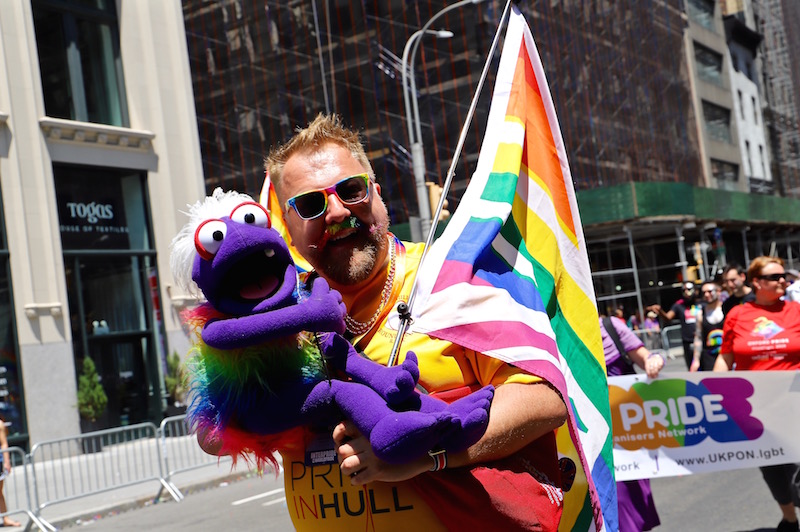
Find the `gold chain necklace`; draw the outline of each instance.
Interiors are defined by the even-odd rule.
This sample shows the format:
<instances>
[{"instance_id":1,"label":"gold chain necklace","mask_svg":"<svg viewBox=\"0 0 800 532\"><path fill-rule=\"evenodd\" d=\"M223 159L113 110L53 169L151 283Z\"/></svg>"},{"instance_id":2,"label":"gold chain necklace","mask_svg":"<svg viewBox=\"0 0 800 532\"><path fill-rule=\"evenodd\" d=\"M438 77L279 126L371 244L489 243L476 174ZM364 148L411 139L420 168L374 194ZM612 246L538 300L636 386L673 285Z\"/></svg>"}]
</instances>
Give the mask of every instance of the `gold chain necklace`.
<instances>
[{"instance_id":1,"label":"gold chain necklace","mask_svg":"<svg viewBox=\"0 0 800 532\"><path fill-rule=\"evenodd\" d=\"M382 290L379 304L375 312L367 322L360 322L352 318L348 315L345 316L347 331L353 336L359 336L370 330L383 310L391 295L396 268L396 257L395 244L392 237L388 237L390 259L389 270L386 281Z\"/></svg>"}]
</instances>

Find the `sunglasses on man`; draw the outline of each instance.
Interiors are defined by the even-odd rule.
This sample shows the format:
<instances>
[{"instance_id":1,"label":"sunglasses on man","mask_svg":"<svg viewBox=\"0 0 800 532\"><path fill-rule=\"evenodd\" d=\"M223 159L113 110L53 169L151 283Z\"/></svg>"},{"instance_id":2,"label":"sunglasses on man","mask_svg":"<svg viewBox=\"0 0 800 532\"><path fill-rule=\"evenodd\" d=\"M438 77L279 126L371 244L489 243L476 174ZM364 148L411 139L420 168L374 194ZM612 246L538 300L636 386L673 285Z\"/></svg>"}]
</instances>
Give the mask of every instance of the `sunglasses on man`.
<instances>
[{"instance_id":1,"label":"sunglasses on man","mask_svg":"<svg viewBox=\"0 0 800 532\"><path fill-rule=\"evenodd\" d=\"M363 173L345 178L330 187L304 192L288 199L285 206L286 210L290 208L294 209L298 216L304 220L312 220L326 213L329 195L334 194L344 205L354 205L366 201L369 197L369 183L370 177L368 173Z\"/></svg>"}]
</instances>

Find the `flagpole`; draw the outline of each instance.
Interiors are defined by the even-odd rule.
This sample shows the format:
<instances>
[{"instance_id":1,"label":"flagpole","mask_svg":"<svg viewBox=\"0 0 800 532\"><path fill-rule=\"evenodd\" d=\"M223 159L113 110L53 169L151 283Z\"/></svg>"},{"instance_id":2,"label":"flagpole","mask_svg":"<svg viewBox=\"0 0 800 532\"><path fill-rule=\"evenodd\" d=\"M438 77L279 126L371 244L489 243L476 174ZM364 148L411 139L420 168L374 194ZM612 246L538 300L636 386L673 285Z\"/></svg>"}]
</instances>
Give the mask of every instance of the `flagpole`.
<instances>
[{"instance_id":1,"label":"flagpole","mask_svg":"<svg viewBox=\"0 0 800 532\"><path fill-rule=\"evenodd\" d=\"M473 119L482 88L489 71L491 61L498 45L504 22L508 20L511 3L516 0L507 0L506 4L488 54L463 126L454 153L443 187L442 193L436 211L432 217L432 223L425 243L420 261L421 266L424 262L429 248L433 242L440 215L455 173L455 168L464 144L472 119ZM411 322L411 312L416 296L418 281L416 275L411 288L408 304L402 301L398 304L397 309L400 319L397 336L387 363L388 367L394 365L405 334Z\"/></svg>"}]
</instances>

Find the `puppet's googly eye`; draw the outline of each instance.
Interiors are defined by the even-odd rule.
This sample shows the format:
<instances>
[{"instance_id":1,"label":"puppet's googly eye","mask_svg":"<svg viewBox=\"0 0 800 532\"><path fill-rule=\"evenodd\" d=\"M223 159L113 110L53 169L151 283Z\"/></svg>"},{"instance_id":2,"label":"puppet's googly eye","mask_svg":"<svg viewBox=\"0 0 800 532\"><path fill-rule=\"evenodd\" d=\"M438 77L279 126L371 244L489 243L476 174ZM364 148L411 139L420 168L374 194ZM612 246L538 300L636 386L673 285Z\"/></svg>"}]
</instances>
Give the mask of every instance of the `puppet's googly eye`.
<instances>
[{"instance_id":1,"label":"puppet's googly eye","mask_svg":"<svg viewBox=\"0 0 800 532\"><path fill-rule=\"evenodd\" d=\"M203 222L197 229L195 233L195 246L198 253L204 260L211 260L220 248L227 232L227 226L222 220L212 219Z\"/></svg>"},{"instance_id":2,"label":"puppet's googly eye","mask_svg":"<svg viewBox=\"0 0 800 532\"><path fill-rule=\"evenodd\" d=\"M274 249L273 249L269 248L271 249L266 249L264 252L265 256L269 258L273 257L275 254L275 253Z\"/></svg>"},{"instance_id":3,"label":"puppet's googly eye","mask_svg":"<svg viewBox=\"0 0 800 532\"><path fill-rule=\"evenodd\" d=\"M271 227L271 223L269 215L266 209L261 205L255 202L248 202L239 205L232 211L230 217L234 222L241 223L258 227L267 228Z\"/></svg>"}]
</instances>

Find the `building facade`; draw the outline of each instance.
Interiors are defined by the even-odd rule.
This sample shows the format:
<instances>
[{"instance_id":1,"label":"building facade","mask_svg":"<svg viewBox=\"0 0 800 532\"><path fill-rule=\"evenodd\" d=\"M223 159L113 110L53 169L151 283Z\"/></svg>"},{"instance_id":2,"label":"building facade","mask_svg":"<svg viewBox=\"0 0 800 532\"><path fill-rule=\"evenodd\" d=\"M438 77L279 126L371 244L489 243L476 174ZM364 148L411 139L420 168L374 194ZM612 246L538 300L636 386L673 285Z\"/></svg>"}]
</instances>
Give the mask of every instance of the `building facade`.
<instances>
[{"instance_id":1,"label":"building facade","mask_svg":"<svg viewBox=\"0 0 800 532\"><path fill-rule=\"evenodd\" d=\"M0 250L0 411L8 424L12 441L22 445L80 433L76 393L78 371L85 356L93 359L110 402L94 428L161 419L165 405L164 358L172 349L185 353L187 345L171 296L181 303L169 274L169 244L183 222L179 211L204 195L197 128L181 8L178 1L142 0L136 2L36 0L4 3L0 12L0 190L3 210Z\"/></svg>"},{"instance_id":2,"label":"building facade","mask_svg":"<svg viewBox=\"0 0 800 532\"><path fill-rule=\"evenodd\" d=\"M782 0L753 0L748 3L753 14L754 27L763 37L760 56L762 100L772 162L772 173L782 192L787 195L796 197L800 191L800 70L797 63L800 52L800 37L796 29L800 23L800 3ZM736 15L746 10L747 6L731 6L730 13Z\"/></svg>"},{"instance_id":3,"label":"building facade","mask_svg":"<svg viewBox=\"0 0 800 532\"><path fill-rule=\"evenodd\" d=\"M747 262L756 255L776 253L796 265L800 251L800 193L791 176L791 129L799 112L787 104L776 111L763 83L762 64L780 61L786 83L797 71L797 54L775 55L771 49L790 50L794 36L787 25L798 4L792 1L662 0L635 2L533 0L519 3L536 40L557 110L577 190L600 309L622 306L631 311L652 302L670 305L679 295L681 281L713 278L727 261ZM443 0L362 2L356 0L316 1L188 0L183 3L207 191L218 185L258 195L263 179L262 156L320 112L336 112L362 132L397 234L408 238L408 221L421 213L414 187L411 150L403 102L402 57L412 35L452 2ZM431 34L421 37L418 56L410 58L420 110L425 180L442 184L505 2L489 0L457 8L438 18L433 28L451 31L451 38ZM453 211L474 169L489 105L493 79L491 69L447 197ZM758 40L772 26L781 28L786 41ZM723 16L734 16L729 35Z\"/></svg>"}]
</instances>

